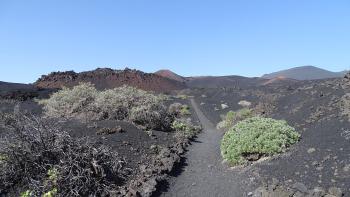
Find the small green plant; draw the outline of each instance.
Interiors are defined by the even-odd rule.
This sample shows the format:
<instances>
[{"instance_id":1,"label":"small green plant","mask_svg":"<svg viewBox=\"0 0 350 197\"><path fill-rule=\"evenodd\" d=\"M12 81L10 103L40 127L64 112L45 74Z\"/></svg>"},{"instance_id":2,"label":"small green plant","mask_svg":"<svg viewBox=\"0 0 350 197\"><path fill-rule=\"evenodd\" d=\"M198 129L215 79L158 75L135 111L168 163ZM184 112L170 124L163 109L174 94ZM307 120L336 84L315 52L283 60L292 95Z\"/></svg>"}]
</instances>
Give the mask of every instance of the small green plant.
<instances>
[{"instance_id":1,"label":"small green plant","mask_svg":"<svg viewBox=\"0 0 350 197\"><path fill-rule=\"evenodd\" d=\"M300 134L296 132L294 128L288 125L286 121L281 120L277 120L269 118L253 117L254 118L249 118L239 122L228 131L224 136L221 142L221 153L224 159L228 161L230 164L235 165L243 164L248 161L247 157L254 155L258 155L259 157L265 155L272 155L286 151L287 148L298 141L300 137Z\"/></svg>"},{"instance_id":2,"label":"small green plant","mask_svg":"<svg viewBox=\"0 0 350 197\"><path fill-rule=\"evenodd\" d=\"M190 108L188 105L182 105L180 111L180 115L183 116L191 115Z\"/></svg>"},{"instance_id":3,"label":"small green plant","mask_svg":"<svg viewBox=\"0 0 350 197\"><path fill-rule=\"evenodd\" d=\"M57 188L53 188L53 189L43 194L43 197L52 197L56 196L57 192Z\"/></svg>"},{"instance_id":4,"label":"small green plant","mask_svg":"<svg viewBox=\"0 0 350 197\"><path fill-rule=\"evenodd\" d=\"M253 113L251 109L245 108L244 108L237 111L231 111L227 112L227 114L223 117L221 122L218 123L217 128L220 129L228 129L232 127L233 125L242 120L253 117Z\"/></svg>"},{"instance_id":5,"label":"small green plant","mask_svg":"<svg viewBox=\"0 0 350 197\"><path fill-rule=\"evenodd\" d=\"M6 157L7 159L6 155L2 154L0 154L0 163L2 161L6 161Z\"/></svg>"},{"instance_id":6,"label":"small green plant","mask_svg":"<svg viewBox=\"0 0 350 197\"><path fill-rule=\"evenodd\" d=\"M27 190L23 192L20 194L20 197L31 197L32 196L32 192L29 190Z\"/></svg>"},{"instance_id":7,"label":"small green plant","mask_svg":"<svg viewBox=\"0 0 350 197\"><path fill-rule=\"evenodd\" d=\"M58 182L57 181L58 175L58 170L55 168L51 168L53 169L49 169L47 175L48 175L48 179L54 183Z\"/></svg>"}]
</instances>

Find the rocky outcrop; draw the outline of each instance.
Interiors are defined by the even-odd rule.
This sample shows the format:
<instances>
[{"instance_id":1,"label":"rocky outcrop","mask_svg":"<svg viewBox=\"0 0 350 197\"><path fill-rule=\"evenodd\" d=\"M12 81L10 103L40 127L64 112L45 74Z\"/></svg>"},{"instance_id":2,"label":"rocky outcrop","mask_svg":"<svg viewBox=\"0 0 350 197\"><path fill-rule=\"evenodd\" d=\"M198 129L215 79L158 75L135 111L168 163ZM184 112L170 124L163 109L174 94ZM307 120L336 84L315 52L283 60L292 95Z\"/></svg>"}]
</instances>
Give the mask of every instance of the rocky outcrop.
<instances>
[{"instance_id":1,"label":"rocky outcrop","mask_svg":"<svg viewBox=\"0 0 350 197\"><path fill-rule=\"evenodd\" d=\"M96 89L108 89L118 87L123 85L127 85L139 88L147 91L166 92L174 90L178 90L183 89L187 86L183 83L173 80L154 74L141 72L141 71L126 68L125 70L116 70L108 68L99 68L92 71L77 73L73 71L59 72L53 72L48 75L44 75L33 84L36 86L42 88L60 88L64 86L69 87L75 86L82 82L89 82L95 85Z\"/></svg>"}]
</instances>

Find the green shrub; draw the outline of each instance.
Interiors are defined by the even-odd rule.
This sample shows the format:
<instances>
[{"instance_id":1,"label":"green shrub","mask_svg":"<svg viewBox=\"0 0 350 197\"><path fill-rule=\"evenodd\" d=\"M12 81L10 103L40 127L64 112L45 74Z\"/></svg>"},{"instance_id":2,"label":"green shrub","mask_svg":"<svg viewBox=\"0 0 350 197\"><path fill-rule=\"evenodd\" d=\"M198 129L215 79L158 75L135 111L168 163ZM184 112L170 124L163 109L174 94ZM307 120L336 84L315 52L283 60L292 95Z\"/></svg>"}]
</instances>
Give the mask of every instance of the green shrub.
<instances>
[{"instance_id":1,"label":"green shrub","mask_svg":"<svg viewBox=\"0 0 350 197\"><path fill-rule=\"evenodd\" d=\"M245 119L253 117L253 113L251 109L245 108L244 108L234 112L236 111L231 111L227 112L227 114L221 119L223 119L222 121L218 123L217 128L220 129L228 129L230 128L238 122Z\"/></svg>"},{"instance_id":2,"label":"green shrub","mask_svg":"<svg viewBox=\"0 0 350 197\"><path fill-rule=\"evenodd\" d=\"M32 192L29 190L27 190L23 192L20 194L20 197L31 197L32 196Z\"/></svg>"},{"instance_id":3,"label":"green shrub","mask_svg":"<svg viewBox=\"0 0 350 197\"><path fill-rule=\"evenodd\" d=\"M172 123L172 127L176 132L175 137L178 138L186 138L190 139L194 137L196 135L201 131L201 127L199 126L194 126L191 122L190 120L178 119L177 119Z\"/></svg>"},{"instance_id":4,"label":"green shrub","mask_svg":"<svg viewBox=\"0 0 350 197\"><path fill-rule=\"evenodd\" d=\"M190 108L188 105L182 105L180 111L180 115L183 116L191 115Z\"/></svg>"},{"instance_id":5,"label":"green shrub","mask_svg":"<svg viewBox=\"0 0 350 197\"><path fill-rule=\"evenodd\" d=\"M286 148L293 144L297 142L300 137L300 134L296 132L294 128L288 125L286 121L280 120L275 120L270 118L254 117L239 122L228 131L224 136L221 142L221 153L224 159L230 163L234 165L247 163L247 156L254 154L261 156L266 155L272 155L278 153L284 152Z\"/></svg>"}]
</instances>

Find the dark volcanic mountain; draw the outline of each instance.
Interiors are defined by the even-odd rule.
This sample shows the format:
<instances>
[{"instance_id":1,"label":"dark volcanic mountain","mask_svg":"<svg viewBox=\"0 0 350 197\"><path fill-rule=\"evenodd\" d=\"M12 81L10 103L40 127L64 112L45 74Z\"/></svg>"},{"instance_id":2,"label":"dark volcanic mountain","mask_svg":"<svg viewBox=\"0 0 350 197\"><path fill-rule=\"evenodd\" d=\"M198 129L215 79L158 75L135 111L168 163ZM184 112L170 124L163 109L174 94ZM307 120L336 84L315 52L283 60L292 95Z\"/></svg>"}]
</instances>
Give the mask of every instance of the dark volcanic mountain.
<instances>
[{"instance_id":1,"label":"dark volcanic mountain","mask_svg":"<svg viewBox=\"0 0 350 197\"><path fill-rule=\"evenodd\" d=\"M164 70L160 70L154 73L155 74L159 75L163 77L171 79L177 81L181 82L185 82L186 80L186 78L179 75L169 70L165 69Z\"/></svg>"},{"instance_id":2,"label":"dark volcanic mountain","mask_svg":"<svg viewBox=\"0 0 350 197\"><path fill-rule=\"evenodd\" d=\"M170 79L154 74L149 73L145 73L137 70L132 70L127 68L124 70L116 70L108 68L99 68L95 70L77 73L73 71L59 72L53 72L48 75L44 75L33 84L36 86L42 88L61 88L62 86L71 87L76 85L82 82L89 82L95 85L96 89L106 89L127 85L139 88L144 90L160 92L165 92L182 89L187 86L183 83Z\"/></svg>"},{"instance_id":3,"label":"dark volcanic mountain","mask_svg":"<svg viewBox=\"0 0 350 197\"><path fill-rule=\"evenodd\" d=\"M342 77L346 74L343 72L333 72L323 69L312 66L300 66L302 67L297 67L268 74L263 75L262 78L273 79L271 78L281 77L293 79L302 80L309 80L320 79L335 78Z\"/></svg>"}]
</instances>

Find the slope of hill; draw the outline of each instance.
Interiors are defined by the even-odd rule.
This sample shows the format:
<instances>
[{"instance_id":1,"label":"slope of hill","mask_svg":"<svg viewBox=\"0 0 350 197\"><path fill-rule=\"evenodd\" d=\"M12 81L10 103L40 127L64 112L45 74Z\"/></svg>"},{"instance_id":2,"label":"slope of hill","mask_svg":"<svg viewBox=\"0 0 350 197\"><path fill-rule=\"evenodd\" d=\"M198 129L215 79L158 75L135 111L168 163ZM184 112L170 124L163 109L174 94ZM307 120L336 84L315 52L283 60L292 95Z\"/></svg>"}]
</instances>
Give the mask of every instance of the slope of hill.
<instances>
[{"instance_id":1,"label":"slope of hill","mask_svg":"<svg viewBox=\"0 0 350 197\"><path fill-rule=\"evenodd\" d=\"M323 69L312 66L300 66L302 67L297 67L268 74L263 75L262 78L272 79L273 78L279 77L283 77L292 79L303 80L324 79L329 78L335 78L342 77L344 76L344 72L333 72Z\"/></svg>"},{"instance_id":2,"label":"slope of hill","mask_svg":"<svg viewBox=\"0 0 350 197\"><path fill-rule=\"evenodd\" d=\"M264 85L287 85L292 84L298 82L298 80L294 79L287 78L282 76L280 76L270 79L268 79L261 84Z\"/></svg>"},{"instance_id":3,"label":"slope of hill","mask_svg":"<svg viewBox=\"0 0 350 197\"><path fill-rule=\"evenodd\" d=\"M243 88L254 86L261 84L261 82L265 81L267 79L255 78L251 78L239 76L204 76L200 77L192 77L186 78L189 80L186 83L188 87L199 88L218 88L222 87Z\"/></svg>"},{"instance_id":4,"label":"slope of hill","mask_svg":"<svg viewBox=\"0 0 350 197\"><path fill-rule=\"evenodd\" d=\"M12 99L24 101L35 97L46 97L54 90L48 89L38 88L31 84L26 84L14 83L4 82L0 81L0 99Z\"/></svg>"},{"instance_id":5,"label":"slope of hill","mask_svg":"<svg viewBox=\"0 0 350 197\"><path fill-rule=\"evenodd\" d=\"M160 70L154 73L154 74L167 78L177 81L181 82L185 82L186 80L186 78L179 75L169 70L165 69L161 70Z\"/></svg>"},{"instance_id":6,"label":"slope of hill","mask_svg":"<svg viewBox=\"0 0 350 197\"><path fill-rule=\"evenodd\" d=\"M165 92L182 89L186 87L184 83L169 79L155 74L147 73L142 72L137 70L132 70L127 68L124 70L115 70L108 68L99 68L95 70L77 73L73 71L59 72L53 72L48 75L44 75L34 83L36 87L47 88L61 88L62 86L71 87L76 85L82 82L89 82L95 85L96 89L106 89L127 85L150 91Z\"/></svg>"}]
</instances>

